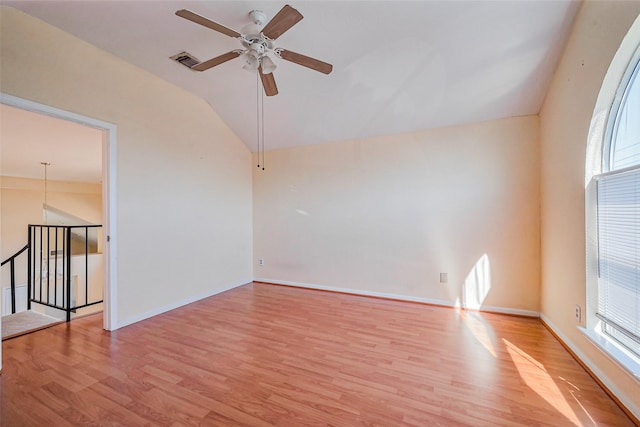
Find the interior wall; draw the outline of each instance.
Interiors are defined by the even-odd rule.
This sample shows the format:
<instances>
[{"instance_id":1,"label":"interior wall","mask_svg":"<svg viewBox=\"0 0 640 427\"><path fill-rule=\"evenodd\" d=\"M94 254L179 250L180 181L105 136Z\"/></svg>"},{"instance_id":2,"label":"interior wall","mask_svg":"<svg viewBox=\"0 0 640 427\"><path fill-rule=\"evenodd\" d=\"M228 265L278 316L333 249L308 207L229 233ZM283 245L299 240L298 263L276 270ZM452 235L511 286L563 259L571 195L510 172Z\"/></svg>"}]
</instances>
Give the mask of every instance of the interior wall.
<instances>
[{"instance_id":1,"label":"interior wall","mask_svg":"<svg viewBox=\"0 0 640 427\"><path fill-rule=\"evenodd\" d=\"M563 57L553 79L541 112L541 232L542 239L541 316L585 361L636 416L640 418L640 383L610 359L585 337L577 327L583 324L574 318L575 305L586 306L585 205L585 166L588 135L595 104L606 72L623 38L640 11L640 2L610 2L588 1L583 4L577 18Z\"/></svg>"},{"instance_id":2,"label":"interior wall","mask_svg":"<svg viewBox=\"0 0 640 427\"><path fill-rule=\"evenodd\" d=\"M0 90L5 93L115 124L117 129L116 181L116 215L118 267L117 274L117 325L121 326L251 280L252 276L251 193L251 153L205 101L69 34L14 9L3 6L0 13L2 59L0 73Z\"/></svg>"},{"instance_id":3,"label":"interior wall","mask_svg":"<svg viewBox=\"0 0 640 427\"><path fill-rule=\"evenodd\" d=\"M32 224L43 224L44 180L9 177L3 176L0 196L3 202L0 212L2 227L2 233L0 237L3 243L0 259L4 260L22 248L28 242L28 234L27 225ZM101 184L54 181L47 181L47 204L90 222L94 224L102 224L102 205ZM26 255L22 255L16 262L16 281L18 285L26 283ZM10 286L9 268L2 268L2 287Z\"/></svg>"},{"instance_id":4,"label":"interior wall","mask_svg":"<svg viewBox=\"0 0 640 427\"><path fill-rule=\"evenodd\" d=\"M537 314L539 307L539 209L538 117L529 116L419 132L269 151L266 155L266 171L253 168L254 206L254 269L257 280L339 289L478 308L516 310ZM440 272L448 273L448 283L440 283Z\"/></svg>"},{"instance_id":5,"label":"interior wall","mask_svg":"<svg viewBox=\"0 0 640 427\"><path fill-rule=\"evenodd\" d=\"M2 372L2 346L0 341L0 375ZM4 287L4 279L0 276L0 290ZM0 291L0 303L0 307L3 307L3 303L2 292ZM0 216L1 214L3 204L2 203L2 198L0 194ZM3 181L0 167L0 188L2 187ZM2 243L2 239L0 238L0 253L3 253ZM0 236L2 235L2 222L0 218ZM0 315L0 332L2 329L2 320ZM2 164L1 157L0 153L0 165ZM1 140L0 143L1 145Z\"/></svg>"}]
</instances>

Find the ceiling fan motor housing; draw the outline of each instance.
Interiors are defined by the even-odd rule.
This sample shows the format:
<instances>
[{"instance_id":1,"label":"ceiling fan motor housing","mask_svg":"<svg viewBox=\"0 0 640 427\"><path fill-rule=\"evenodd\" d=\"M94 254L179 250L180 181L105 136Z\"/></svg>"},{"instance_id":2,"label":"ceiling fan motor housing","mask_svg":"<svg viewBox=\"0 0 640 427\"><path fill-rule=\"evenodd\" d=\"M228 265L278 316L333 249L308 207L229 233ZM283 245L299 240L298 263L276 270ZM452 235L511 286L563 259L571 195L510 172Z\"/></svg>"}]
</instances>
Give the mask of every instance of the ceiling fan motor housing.
<instances>
[{"instance_id":1,"label":"ceiling fan motor housing","mask_svg":"<svg viewBox=\"0 0 640 427\"><path fill-rule=\"evenodd\" d=\"M241 41L242 44L246 49L255 50L261 49L262 54L263 53L273 50L273 44L271 40L270 40L260 33L256 34L243 34ZM260 46L260 48L257 47Z\"/></svg>"},{"instance_id":2,"label":"ceiling fan motor housing","mask_svg":"<svg viewBox=\"0 0 640 427\"><path fill-rule=\"evenodd\" d=\"M265 54L266 50L265 46L263 43L257 42L253 42L249 47L249 51L259 57L260 57Z\"/></svg>"}]
</instances>

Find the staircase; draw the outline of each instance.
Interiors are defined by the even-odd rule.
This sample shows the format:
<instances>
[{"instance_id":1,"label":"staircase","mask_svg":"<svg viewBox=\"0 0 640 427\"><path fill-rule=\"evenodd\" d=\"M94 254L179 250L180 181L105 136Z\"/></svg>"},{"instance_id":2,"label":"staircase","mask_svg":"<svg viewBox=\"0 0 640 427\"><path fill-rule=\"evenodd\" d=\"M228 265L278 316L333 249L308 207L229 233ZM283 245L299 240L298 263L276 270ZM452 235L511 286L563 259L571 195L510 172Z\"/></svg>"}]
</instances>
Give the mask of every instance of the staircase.
<instances>
[{"instance_id":1,"label":"staircase","mask_svg":"<svg viewBox=\"0 0 640 427\"><path fill-rule=\"evenodd\" d=\"M6 322L12 322L8 317L21 314L20 318L31 325L53 319L58 323L60 315L68 322L81 309L103 303L103 258L99 251L102 225L81 225L77 226L59 225L29 225L28 227L28 243L21 249L1 263L3 268L8 265L10 280L10 301L11 315L2 318L4 332ZM37 320L35 316L20 313L22 307L24 313L25 303L27 312L37 312L41 314L53 314L47 319ZM24 292L25 284L17 285L17 272L26 273L26 292Z\"/></svg>"}]
</instances>

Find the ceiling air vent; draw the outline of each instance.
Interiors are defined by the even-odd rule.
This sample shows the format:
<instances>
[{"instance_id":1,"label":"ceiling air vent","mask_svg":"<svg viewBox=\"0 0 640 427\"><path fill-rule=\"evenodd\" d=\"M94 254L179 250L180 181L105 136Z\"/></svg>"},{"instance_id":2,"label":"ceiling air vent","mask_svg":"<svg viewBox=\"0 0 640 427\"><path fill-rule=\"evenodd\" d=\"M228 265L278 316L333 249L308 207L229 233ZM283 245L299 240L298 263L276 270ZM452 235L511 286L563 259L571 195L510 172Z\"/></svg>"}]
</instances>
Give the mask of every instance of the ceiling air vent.
<instances>
[{"instance_id":1,"label":"ceiling air vent","mask_svg":"<svg viewBox=\"0 0 640 427\"><path fill-rule=\"evenodd\" d=\"M200 63L201 61L196 58L191 54L183 51L184 52L182 52L171 57L169 58L181 64L190 69L194 66Z\"/></svg>"}]
</instances>

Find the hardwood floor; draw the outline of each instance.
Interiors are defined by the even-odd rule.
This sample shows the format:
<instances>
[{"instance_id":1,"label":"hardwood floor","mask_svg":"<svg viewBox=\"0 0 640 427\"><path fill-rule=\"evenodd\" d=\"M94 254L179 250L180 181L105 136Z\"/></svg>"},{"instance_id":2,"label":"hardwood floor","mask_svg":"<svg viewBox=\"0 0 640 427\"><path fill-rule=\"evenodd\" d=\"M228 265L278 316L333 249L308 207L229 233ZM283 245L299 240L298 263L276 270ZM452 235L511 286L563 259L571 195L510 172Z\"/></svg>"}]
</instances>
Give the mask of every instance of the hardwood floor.
<instances>
[{"instance_id":1,"label":"hardwood floor","mask_svg":"<svg viewBox=\"0 0 640 427\"><path fill-rule=\"evenodd\" d=\"M536 319L519 318L332 293L252 283L110 333L102 330L101 315L84 318L4 342L1 382L1 426L67 426L72 425L175 426L198 425L233 426L237 425L328 426L381 425L448 426L492 426L633 425L631 421Z\"/></svg>"}]
</instances>

